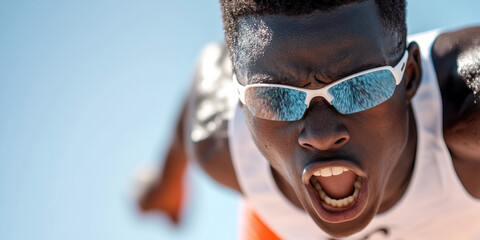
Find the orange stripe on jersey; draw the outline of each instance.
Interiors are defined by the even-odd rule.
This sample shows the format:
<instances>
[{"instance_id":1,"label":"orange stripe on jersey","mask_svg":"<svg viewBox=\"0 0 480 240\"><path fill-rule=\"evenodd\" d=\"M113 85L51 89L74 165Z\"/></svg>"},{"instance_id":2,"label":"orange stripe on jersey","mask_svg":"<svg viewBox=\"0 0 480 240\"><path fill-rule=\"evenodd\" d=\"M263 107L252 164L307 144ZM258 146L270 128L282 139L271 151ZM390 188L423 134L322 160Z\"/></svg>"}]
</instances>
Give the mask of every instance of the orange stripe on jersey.
<instances>
[{"instance_id":1,"label":"orange stripe on jersey","mask_svg":"<svg viewBox=\"0 0 480 240\"><path fill-rule=\"evenodd\" d=\"M241 236L240 240L280 240L280 238L271 231L263 222L258 216L255 212L248 204L244 202L243 206L241 209L243 217L242 216L241 220L240 228Z\"/></svg>"}]
</instances>

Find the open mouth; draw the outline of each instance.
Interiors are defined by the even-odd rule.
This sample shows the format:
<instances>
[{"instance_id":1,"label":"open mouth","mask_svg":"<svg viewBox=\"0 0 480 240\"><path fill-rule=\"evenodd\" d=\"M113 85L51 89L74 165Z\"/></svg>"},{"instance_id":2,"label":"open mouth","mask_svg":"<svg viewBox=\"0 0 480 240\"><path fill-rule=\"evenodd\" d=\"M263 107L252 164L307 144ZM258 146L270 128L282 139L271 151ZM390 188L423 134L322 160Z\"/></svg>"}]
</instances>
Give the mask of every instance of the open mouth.
<instances>
[{"instance_id":1,"label":"open mouth","mask_svg":"<svg viewBox=\"0 0 480 240\"><path fill-rule=\"evenodd\" d=\"M324 168L314 173L310 180L310 183L318 193L321 200L328 205L334 208L340 208L347 207L353 203L357 199L361 186L361 178L351 171L349 172L347 168L339 167L334 167L332 168ZM354 181L352 186L352 181Z\"/></svg>"},{"instance_id":2,"label":"open mouth","mask_svg":"<svg viewBox=\"0 0 480 240\"><path fill-rule=\"evenodd\" d=\"M305 182L315 210L320 217L325 221L334 223L348 221L353 219L359 216L366 206L367 200L366 178L364 173L356 167L343 162L330 162L327 166L324 164L315 164L305 169L304 174Z\"/></svg>"}]
</instances>

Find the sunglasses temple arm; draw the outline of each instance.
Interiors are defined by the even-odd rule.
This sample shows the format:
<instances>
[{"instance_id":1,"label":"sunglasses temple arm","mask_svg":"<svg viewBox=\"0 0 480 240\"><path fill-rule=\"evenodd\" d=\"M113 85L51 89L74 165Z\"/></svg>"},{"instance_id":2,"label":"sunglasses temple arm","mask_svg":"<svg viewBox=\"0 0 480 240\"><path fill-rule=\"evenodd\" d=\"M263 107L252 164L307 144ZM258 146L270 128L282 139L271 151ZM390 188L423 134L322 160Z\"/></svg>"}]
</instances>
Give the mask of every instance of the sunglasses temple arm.
<instances>
[{"instance_id":1,"label":"sunglasses temple arm","mask_svg":"<svg viewBox=\"0 0 480 240\"><path fill-rule=\"evenodd\" d=\"M402 58L397 65L393 68L396 81L396 85L399 85L403 78L404 73L406 66L406 65L408 58L408 50L405 50L405 52Z\"/></svg>"},{"instance_id":2,"label":"sunglasses temple arm","mask_svg":"<svg viewBox=\"0 0 480 240\"><path fill-rule=\"evenodd\" d=\"M245 104L245 87L241 85L240 84L237 79L236 74L233 74L232 78L238 94L238 97L242 104Z\"/></svg>"}]
</instances>

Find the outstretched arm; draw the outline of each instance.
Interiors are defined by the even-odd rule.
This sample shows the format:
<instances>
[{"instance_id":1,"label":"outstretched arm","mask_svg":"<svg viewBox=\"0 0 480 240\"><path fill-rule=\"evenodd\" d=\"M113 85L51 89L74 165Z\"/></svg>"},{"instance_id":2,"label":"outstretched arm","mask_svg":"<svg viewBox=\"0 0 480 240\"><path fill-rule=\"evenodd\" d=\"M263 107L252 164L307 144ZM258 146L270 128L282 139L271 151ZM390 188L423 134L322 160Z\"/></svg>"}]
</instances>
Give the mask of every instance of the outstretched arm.
<instances>
[{"instance_id":1,"label":"outstretched arm","mask_svg":"<svg viewBox=\"0 0 480 240\"><path fill-rule=\"evenodd\" d=\"M185 171L188 161L193 161L200 165L207 174L219 183L241 193L234 170L228 146L228 120L234 104L237 100L231 79L232 73L230 60L226 48L223 44L211 44L205 48L200 58L195 72L193 84L179 119L161 172L146 189L139 202L140 208L145 211L155 211L165 212L174 223L178 223L181 208L183 201L183 182Z\"/></svg>"},{"instance_id":2,"label":"outstretched arm","mask_svg":"<svg viewBox=\"0 0 480 240\"><path fill-rule=\"evenodd\" d=\"M150 211L157 211L166 213L173 223L178 224L184 194L183 185L183 181L187 165L187 156L184 144L183 134L186 111L187 106L184 104L182 112L179 118L163 165L160 169L159 174L152 179L145 187L144 191L140 197L138 203L141 210L145 212Z\"/></svg>"},{"instance_id":3,"label":"outstretched arm","mask_svg":"<svg viewBox=\"0 0 480 240\"><path fill-rule=\"evenodd\" d=\"M190 97L187 111L185 129L185 141L189 158L198 163L207 174L219 183L240 193L241 191L237 181L231 158L228 143L228 122L234 107L238 99L232 80L232 67L227 48L224 44L210 44L204 50L202 54L194 76L194 84L192 93Z\"/></svg>"}]
</instances>

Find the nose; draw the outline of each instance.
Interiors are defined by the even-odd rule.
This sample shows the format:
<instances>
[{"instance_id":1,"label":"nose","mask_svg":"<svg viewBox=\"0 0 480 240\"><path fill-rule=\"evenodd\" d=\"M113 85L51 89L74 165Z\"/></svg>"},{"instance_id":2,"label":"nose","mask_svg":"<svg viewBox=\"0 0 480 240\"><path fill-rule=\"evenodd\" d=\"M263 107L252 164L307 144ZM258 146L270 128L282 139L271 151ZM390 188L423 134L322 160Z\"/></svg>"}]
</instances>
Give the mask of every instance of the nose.
<instances>
[{"instance_id":1,"label":"nose","mask_svg":"<svg viewBox=\"0 0 480 240\"><path fill-rule=\"evenodd\" d=\"M299 144L303 147L308 149L325 151L338 149L349 142L350 138L350 134L345 124L340 121L341 115L333 109L328 109L317 106L323 110L321 111L317 111L313 109L307 113L302 120L303 122L302 127L298 139Z\"/></svg>"}]
</instances>

